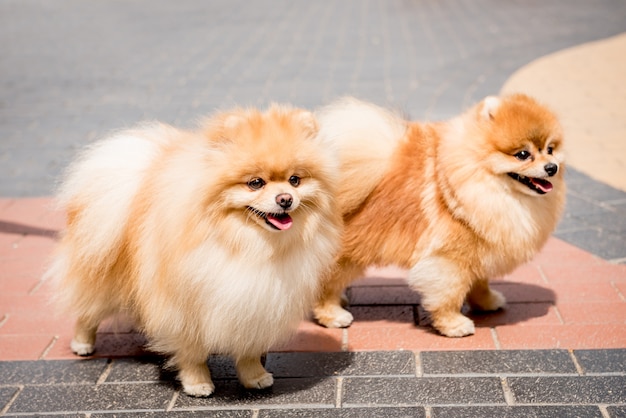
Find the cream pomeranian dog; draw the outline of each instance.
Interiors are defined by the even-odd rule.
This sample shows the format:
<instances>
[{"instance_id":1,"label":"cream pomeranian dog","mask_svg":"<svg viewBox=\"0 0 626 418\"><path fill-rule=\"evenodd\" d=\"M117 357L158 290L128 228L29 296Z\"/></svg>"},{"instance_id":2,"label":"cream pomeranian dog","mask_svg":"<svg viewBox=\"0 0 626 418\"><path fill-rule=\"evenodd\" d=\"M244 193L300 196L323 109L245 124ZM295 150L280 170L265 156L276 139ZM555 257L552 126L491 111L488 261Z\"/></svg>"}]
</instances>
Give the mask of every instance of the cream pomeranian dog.
<instances>
[{"instance_id":1,"label":"cream pomeranian dog","mask_svg":"<svg viewBox=\"0 0 626 418\"><path fill-rule=\"evenodd\" d=\"M352 315L341 306L343 290L370 265L395 265L409 269L409 285L421 294L422 305L430 314L433 326L444 336L459 337L475 333L474 323L460 312L465 301L473 308L484 311L496 310L506 305L503 295L489 287L488 280L508 273L531 258L544 244L557 225L564 205L566 188L563 179L562 131L555 114L526 95L513 95L506 97L488 97L458 117L446 122L434 123L410 122L374 105L346 98L319 111L320 135L338 150L341 170L338 197L345 224L343 246L334 272L325 283L314 313L319 323L328 327L346 327L353 321Z\"/></svg>"},{"instance_id":2,"label":"cream pomeranian dog","mask_svg":"<svg viewBox=\"0 0 626 418\"><path fill-rule=\"evenodd\" d=\"M221 353L233 356L241 384L248 388L264 388L273 385L273 377L263 368L260 358L272 346L288 338L311 309L319 290L320 278L330 268L340 244L341 218L335 203L336 159L317 138L317 122L311 112L274 105L266 111L237 109L212 116L196 131L184 131L158 122L118 133L91 146L71 165L60 189L58 199L68 218L48 274L58 279L60 303L78 319L70 348L80 356L94 353L97 327L102 320L119 312L132 316L148 338L151 349L171 356L170 366L175 367L186 394L206 397L215 390L206 361L210 353Z\"/></svg>"}]
</instances>

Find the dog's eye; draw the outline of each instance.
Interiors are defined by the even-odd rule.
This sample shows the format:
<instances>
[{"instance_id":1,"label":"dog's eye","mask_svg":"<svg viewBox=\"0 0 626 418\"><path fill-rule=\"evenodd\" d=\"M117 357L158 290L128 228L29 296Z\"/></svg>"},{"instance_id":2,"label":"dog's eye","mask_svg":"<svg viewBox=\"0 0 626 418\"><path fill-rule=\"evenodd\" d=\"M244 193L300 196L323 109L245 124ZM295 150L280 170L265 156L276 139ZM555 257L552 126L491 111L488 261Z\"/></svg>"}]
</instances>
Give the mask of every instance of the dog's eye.
<instances>
[{"instance_id":1,"label":"dog's eye","mask_svg":"<svg viewBox=\"0 0 626 418\"><path fill-rule=\"evenodd\" d=\"M301 179L300 177L296 176L291 176L288 181L293 187L297 187L300 185Z\"/></svg>"},{"instance_id":2,"label":"dog's eye","mask_svg":"<svg viewBox=\"0 0 626 418\"><path fill-rule=\"evenodd\" d=\"M555 149L551 146L548 146L546 150L546 152L550 155L552 155L554 150Z\"/></svg>"},{"instance_id":3,"label":"dog's eye","mask_svg":"<svg viewBox=\"0 0 626 418\"><path fill-rule=\"evenodd\" d=\"M531 153L525 150L521 150L523 151L520 151L514 155L518 160L526 160L531 157Z\"/></svg>"},{"instance_id":4,"label":"dog's eye","mask_svg":"<svg viewBox=\"0 0 626 418\"><path fill-rule=\"evenodd\" d=\"M258 190L260 189L266 184L264 180L260 178L254 178L247 182L248 187L253 190Z\"/></svg>"}]
</instances>

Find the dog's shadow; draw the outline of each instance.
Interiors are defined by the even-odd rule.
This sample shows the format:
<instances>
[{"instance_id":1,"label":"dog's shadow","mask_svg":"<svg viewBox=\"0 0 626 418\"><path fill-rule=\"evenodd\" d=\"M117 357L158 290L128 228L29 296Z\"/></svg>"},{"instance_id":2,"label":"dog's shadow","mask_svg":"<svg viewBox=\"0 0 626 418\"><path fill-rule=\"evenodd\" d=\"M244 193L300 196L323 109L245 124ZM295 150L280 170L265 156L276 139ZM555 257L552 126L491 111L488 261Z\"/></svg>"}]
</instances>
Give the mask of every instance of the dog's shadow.
<instances>
[{"instance_id":1,"label":"dog's shadow","mask_svg":"<svg viewBox=\"0 0 626 418\"><path fill-rule=\"evenodd\" d=\"M522 323L530 323L535 322L550 321L549 315L555 315L554 310L557 299L556 293L551 289L534 284L514 282L495 281L492 287L505 295L507 302L504 308L493 312L479 312L473 311L469 312L469 316L474 320L477 327L490 327L512 325ZM558 316L553 318L557 320Z\"/></svg>"},{"instance_id":2,"label":"dog's shadow","mask_svg":"<svg viewBox=\"0 0 626 418\"><path fill-rule=\"evenodd\" d=\"M54 229L45 228L18 223L0 220L0 233L12 234L21 235L32 235L46 237L54 239L58 238L59 230Z\"/></svg>"},{"instance_id":3,"label":"dog's shadow","mask_svg":"<svg viewBox=\"0 0 626 418\"><path fill-rule=\"evenodd\" d=\"M347 352L321 353L271 352L263 359L266 369L274 375L274 386L264 389L246 389L238 381L233 359L227 356L211 355L207 361L216 391L209 397L194 397L184 394L181 386L176 377L176 372L166 367L167 357L150 353L142 356L111 359L112 366L106 383L155 383L181 393L176 399L176 408L218 407L232 405L257 405L281 403L301 403L304 395L310 403L310 397L321 397L317 401L324 404L326 397L335 394L335 376L341 375L355 367L359 368L359 353Z\"/></svg>"},{"instance_id":4,"label":"dog's shadow","mask_svg":"<svg viewBox=\"0 0 626 418\"><path fill-rule=\"evenodd\" d=\"M413 321L416 326L434 332L428 312L421 306L421 297L402 282L395 281L388 285L361 285L350 288L347 293L350 304L347 309L351 311L356 321L366 323L372 321L407 322ZM504 308L496 311L484 312L470 310L466 303L463 307L462 312L472 319L478 328L511 325L536 321L550 321L549 316L553 314L557 296L553 290L539 285L519 282L498 280L491 283L492 288L501 292L507 298L507 303Z\"/></svg>"}]
</instances>

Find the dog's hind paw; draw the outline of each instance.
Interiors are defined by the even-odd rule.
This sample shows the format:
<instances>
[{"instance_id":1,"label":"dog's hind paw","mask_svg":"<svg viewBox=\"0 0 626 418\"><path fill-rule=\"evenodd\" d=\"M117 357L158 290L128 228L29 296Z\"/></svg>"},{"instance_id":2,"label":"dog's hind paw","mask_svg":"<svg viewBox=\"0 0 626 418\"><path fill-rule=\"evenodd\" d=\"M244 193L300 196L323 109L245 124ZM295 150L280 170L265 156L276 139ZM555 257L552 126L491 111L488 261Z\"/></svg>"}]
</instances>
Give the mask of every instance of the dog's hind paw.
<instances>
[{"instance_id":1,"label":"dog's hind paw","mask_svg":"<svg viewBox=\"0 0 626 418\"><path fill-rule=\"evenodd\" d=\"M76 354L80 356L88 356L94 353L95 349L95 348L94 344L87 343L83 343L79 342L74 339L73 339L70 344L71 350Z\"/></svg>"},{"instance_id":2,"label":"dog's hind paw","mask_svg":"<svg viewBox=\"0 0 626 418\"><path fill-rule=\"evenodd\" d=\"M245 381L241 381L245 388L252 389L262 389L267 388L272 386L274 382L273 375L270 373L264 373L263 375L257 378L252 379Z\"/></svg>"},{"instance_id":3,"label":"dog's hind paw","mask_svg":"<svg viewBox=\"0 0 626 418\"><path fill-rule=\"evenodd\" d=\"M498 310L502 308L506 305L506 299L503 294L498 291L489 288L487 293L478 295L474 294L470 294L468 301L473 310L486 312L489 311L494 311Z\"/></svg>"}]
</instances>

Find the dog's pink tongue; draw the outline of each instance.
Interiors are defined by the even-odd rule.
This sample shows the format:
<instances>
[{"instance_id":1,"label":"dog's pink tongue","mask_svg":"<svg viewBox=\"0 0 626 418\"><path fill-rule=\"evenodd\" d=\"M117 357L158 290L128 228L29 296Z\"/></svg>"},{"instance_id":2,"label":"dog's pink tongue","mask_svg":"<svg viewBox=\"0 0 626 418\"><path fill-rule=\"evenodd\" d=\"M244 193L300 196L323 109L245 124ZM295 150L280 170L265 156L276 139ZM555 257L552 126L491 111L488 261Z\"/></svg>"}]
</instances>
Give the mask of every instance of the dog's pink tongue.
<instances>
[{"instance_id":1,"label":"dog's pink tongue","mask_svg":"<svg viewBox=\"0 0 626 418\"><path fill-rule=\"evenodd\" d=\"M290 228L292 226L293 222L292 218L288 215L286 214L279 217L276 217L270 214L267 215L267 220L274 226L280 230L286 230Z\"/></svg>"},{"instance_id":2,"label":"dog's pink tongue","mask_svg":"<svg viewBox=\"0 0 626 418\"><path fill-rule=\"evenodd\" d=\"M534 185L545 193L550 192L553 188L553 187L552 183L546 180L541 179L537 178L531 178L531 180Z\"/></svg>"}]
</instances>

